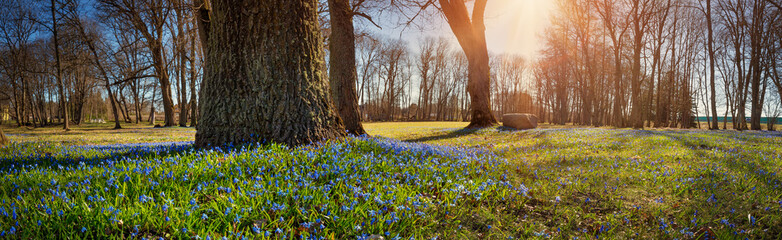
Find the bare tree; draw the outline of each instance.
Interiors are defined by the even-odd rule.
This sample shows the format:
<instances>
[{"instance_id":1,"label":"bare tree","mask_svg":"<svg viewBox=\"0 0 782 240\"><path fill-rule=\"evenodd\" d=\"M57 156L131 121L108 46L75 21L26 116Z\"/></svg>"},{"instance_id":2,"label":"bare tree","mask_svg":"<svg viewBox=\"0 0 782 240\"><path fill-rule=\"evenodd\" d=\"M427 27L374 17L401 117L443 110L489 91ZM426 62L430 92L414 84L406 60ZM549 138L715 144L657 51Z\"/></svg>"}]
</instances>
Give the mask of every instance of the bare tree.
<instances>
[{"instance_id":1,"label":"bare tree","mask_svg":"<svg viewBox=\"0 0 782 240\"><path fill-rule=\"evenodd\" d=\"M99 8L106 14L125 24L142 35L149 50L152 58L155 70L155 74L159 82L165 117L164 126L174 126L174 106L169 75L168 65L164 53L163 41L165 24L169 17L173 8L171 1L159 0L99 0Z\"/></svg>"}]
</instances>

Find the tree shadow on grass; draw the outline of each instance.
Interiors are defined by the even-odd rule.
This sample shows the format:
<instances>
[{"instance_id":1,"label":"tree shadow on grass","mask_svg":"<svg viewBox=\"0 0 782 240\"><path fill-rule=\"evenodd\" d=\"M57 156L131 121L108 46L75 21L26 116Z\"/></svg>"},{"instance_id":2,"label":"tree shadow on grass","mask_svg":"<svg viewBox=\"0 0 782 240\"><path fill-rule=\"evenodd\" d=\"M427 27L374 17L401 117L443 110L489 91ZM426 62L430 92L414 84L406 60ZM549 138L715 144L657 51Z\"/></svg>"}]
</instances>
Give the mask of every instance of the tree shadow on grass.
<instances>
[{"instance_id":1,"label":"tree shadow on grass","mask_svg":"<svg viewBox=\"0 0 782 240\"><path fill-rule=\"evenodd\" d=\"M779 165L773 152L775 141L766 141L760 136L751 136L739 135L744 144L736 144L728 140L734 135L724 135L720 132L656 131L644 131L639 134L634 130L628 135L621 134L616 151L627 150L634 152L647 148L620 142L636 138L659 137L672 144L680 147L687 156L693 157L691 167L684 166L675 181L669 181L669 186L680 185L686 189L671 195L672 199L666 197L665 201L677 204L676 211L664 213L666 219L679 222L688 222L697 215L697 219L702 219L698 225L685 225L697 236L689 239L705 239L696 235L709 231L724 236L730 236L731 232L741 229L748 229L755 233L749 238L773 238L782 234L782 228L778 228L781 219L772 217L780 195L779 187L782 181L778 172L774 168ZM576 165L580 167L600 171L594 166L589 166L590 162L552 160L530 169L544 172ZM620 191L635 189L654 191L649 187L662 187L667 185L652 184L648 185L632 185L630 189L619 186ZM655 218L643 218L638 220L638 224L653 225L659 224ZM656 212L652 212L654 203L638 211L647 216L654 216ZM670 146L663 144L659 146L647 146L662 151L666 151ZM666 156L664 164L679 164L677 160ZM527 181L532 181L532 174L524 172ZM627 174L630 169L620 168L618 173ZM682 158L681 163L687 165L691 163L683 163L690 158ZM635 203L622 201L626 206ZM656 157L647 160L660 161ZM750 222L750 216L758 220ZM660 142L651 142L641 141L647 144ZM633 164L626 167L637 168Z\"/></svg>"},{"instance_id":2,"label":"tree shadow on grass","mask_svg":"<svg viewBox=\"0 0 782 240\"><path fill-rule=\"evenodd\" d=\"M417 138L406 140L408 142L422 142L442 140L456 138L467 135L473 134L483 129L488 129L492 128L500 132L515 133L526 133L532 130L537 130L535 129L518 129L510 127L502 126L495 126L497 127L479 128L461 128L454 130L450 131L446 130L441 131L436 135L425 136ZM533 136L536 137L540 137L547 134L548 132L552 132L564 130L570 130L568 129L545 129L545 131L535 132Z\"/></svg>"},{"instance_id":3,"label":"tree shadow on grass","mask_svg":"<svg viewBox=\"0 0 782 240\"><path fill-rule=\"evenodd\" d=\"M35 143L26 143L16 144L8 146L0 152L0 172L18 171L22 168L28 169L32 168L37 169L70 169L81 165L89 167L102 166L120 161L130 160L148 157L163 158L176 155L193 149L192 143L188 142L165 142L163 143L150 143L70 146L62 146L54 147L42 145Z\"/></svg>"},{"instance_id":4,"label":"tree shadow on grass","mask_svg":"<svg viewBox=\"0 0 782 240\"><path fill-rule=\"evenodd\" d=\"M475 133L481 129L467 128L462 128L457 130L449 131L441 131L435 135L425 136L417 138L407 140L407 142L424 142L441 140L457 138L463 136Z\"/></svg>"},{"instance_id":5,"label":"tree shadow on grass","mask_svg":"<svg viewBox=\"0 0 782 240\"><path fill-rule=\"evenodd\" d=\"M768 189L777 189L782 183L782 178L774 167L776 165L768 161L776 161L774 154L766 151L759 150L753 147L763 144L773 144L760 141L763 136L756 134L752 134L756 139L748 140L747 145L727 145L712 141L697 141L692 138L688 138L685 133L658 132L653 134L667 137L678 142L689 149L694 154L700 154L706 156L708 152L719 151L736 154L728 156L716 158L713 163L723 167L728 170L735 172L734 176L744 177L744 180L755 180L755 184L763 185ZM726 192L730 189L738 191L749 191L746 189L733 189L727 186L733 184L727 180L720 180L721 188L712 188L716 191L727 191L717 195L723 198L725 202L743 202L744 199L735 198L736 192ZM722 176L726 173L717 172L705 165L703 174L707 176ZM711 187L715 183L709 183L699 187ZM770 194L778 196L778 192ZM721 136L721 138L727 138L730 136ZM702 196L704 199L710 196ZM716 179L721 179L718 177L712 177Z\"/></svg>"}]
</instances>

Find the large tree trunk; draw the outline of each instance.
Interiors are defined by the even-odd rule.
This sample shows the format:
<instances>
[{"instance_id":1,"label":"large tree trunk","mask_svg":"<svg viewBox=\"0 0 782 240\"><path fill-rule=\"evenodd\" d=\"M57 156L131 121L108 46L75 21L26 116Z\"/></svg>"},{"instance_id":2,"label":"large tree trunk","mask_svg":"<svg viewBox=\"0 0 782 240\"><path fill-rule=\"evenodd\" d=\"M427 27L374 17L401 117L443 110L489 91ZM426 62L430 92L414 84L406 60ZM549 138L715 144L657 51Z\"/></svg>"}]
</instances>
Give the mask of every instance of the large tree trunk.
<instances>
[{"instance_id":1,"label":"large tree trunk","mask_svg":"<svg viewBox=\"0 0 782 240\"><path fill-rule=\"evenodd\" d=\"M467 128L479 128L493 126L497 121L491 110L490 101L490 75L488 51L487 49L485 35L484 14L487 0L476 0L473 9L472 18L469 16L468 11L463 1L457 1L439 0L441 7L443 13L447 19L450 27L468 59L468 79L467 90L471 98L471 106L472 114L471 121Z\"/></svg>"},{"instance_id":2,"label":"large tree trunk","mask_svg":"<svg viewBox=\"0 0 782 240\"><path fill-rule=\"evenodd\" d=\"M490 79L488 51L483 47L484 53L477 57L469 58L468 77L468 92L471 98L472 116L471 121L467 128L479 128L492 126L498 122L491 111L490 102Z\"/></svg>"},{"instance_id":3,"label":"large tree trunk","mask_svg":"<svg viewBox=\"0 0 782 240\"><path fill-rule=\"evenodd\" d=\"M333 111L327 82L323 75L322 54L317 16L317 0L270 0L259 2L252 0L235 1L221 0L211 2L212 12L206 50L206 69L200 97L201 119L196 135L196 145L200 147L217 146L231 143L260 142L268 141L292 145L298 145L340 137L345 134L340 118Z\"/></svg>"},{"instance_id":4,"label":"large tree trunk","mask_svg":"<svg viewBox=\"0 0 782 240\"><path fill-rule=\"evenodd\" d=\"M329 79L331 90L331 96L334 102L337 112L341 118L348 133L356 135L362 135L366 133L362 125L358 107L358 101L356 91L357 74L356 65L354 28L352 18L353 13L351 9L349 0L328 0L331 23L331 34L329 38L329 47L330 51L329 64Z\"/></svg>"}]
</instances>

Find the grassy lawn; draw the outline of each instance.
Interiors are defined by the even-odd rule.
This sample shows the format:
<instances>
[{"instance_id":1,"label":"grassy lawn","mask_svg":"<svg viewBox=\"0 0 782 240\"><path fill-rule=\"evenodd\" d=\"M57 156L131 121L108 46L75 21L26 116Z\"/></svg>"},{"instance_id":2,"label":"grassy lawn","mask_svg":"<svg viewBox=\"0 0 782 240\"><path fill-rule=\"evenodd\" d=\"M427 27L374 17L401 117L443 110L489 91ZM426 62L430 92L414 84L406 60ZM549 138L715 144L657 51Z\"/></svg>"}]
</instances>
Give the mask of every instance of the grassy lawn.
<instances>
[{"instance_id":1,"label":"grassy lawn","mask_svg":"<svg viewBox=\"0 0 782 240\"><path fill-rule=\"evenodd\" d=\"M113 123L86 123L79 126L71 126L71 131L65 132L59 127L32 128L24 127L11 127L7 125L2 126L5 133L12 140L20 142L41 142L71 145L91 145L104 144L156 142L189 141L193 141L195 134L195 129L175 127L169 128L154 128L150 125L146 124L132 124L122 123L122 129L117 130L113 130L114 124Z\"/></svg>"},{"instance_id":2,"label":"grassy lawn","mask_svg":"<svg viewBox=\"0 0 782 240\"><path fill-rule=\"evenodd\" d=\"M535 130L511 131L501 127L474 131L462 129L467 123L439 122L414 123L369 123L365 125L372 137L352 138L296 148L274 145L198 150L189 147L195 132L193 128L156 128L128 125L125 130L107 130L111 125L87 125L66 133L56 128L33 129L3 128L14 143L0 150L0 238L44 238L55 235L76 238L152 238L239 239L243 237L262 239L303 238L328 239L362 239L376 234L389 239L487 239L530 238L694 239L705 234L722 239L782 239L782 133L688 130L641 130L547 126Z\"/></svg>"}]
</instances>

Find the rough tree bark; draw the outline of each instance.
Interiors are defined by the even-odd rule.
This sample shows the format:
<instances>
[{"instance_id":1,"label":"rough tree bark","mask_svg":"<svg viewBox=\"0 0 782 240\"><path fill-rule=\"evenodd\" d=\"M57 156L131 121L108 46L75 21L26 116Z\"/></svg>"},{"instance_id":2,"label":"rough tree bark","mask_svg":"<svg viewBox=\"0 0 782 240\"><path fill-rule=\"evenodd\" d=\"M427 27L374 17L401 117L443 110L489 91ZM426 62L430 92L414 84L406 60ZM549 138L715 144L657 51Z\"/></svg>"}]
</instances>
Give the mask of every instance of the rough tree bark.
<instances>
[{"instance_id":1,"label":"rough tree bark","mask_svg":"<svg viewBox=\"0 0 782 240\"><path fill-rule=\"evenodd\" d=\"M490 91L490 74L488 53L485 36L484 14L486 6L487 0L475 0L471 19L464 1L443 0L439 0L442 11L468 60L468 82L467 90L471 98L471 104L472 116L471 121L467 128L477 128L488 127L498 123L492 112L491 110Z\"/></svg>"},{"instance_id":2,"label":"rough tree bark","mask_svg":"<svg viewBox=\"0 0 782 240\"><path fill-rule=\"evenodd\" d=\"M334 111L329 95L328 83L323 75L322 52L317 14L317 0L270 0L259 2L253 0L231 1L211 1L211 12L206 49L206 68L200 96L201 117L196 136L196 145L200 147L219 146L224 144L268 141L290 145L299 145L327 139L338 138L345 134L341 121Z\"/></svg>"},{"instance_id":3,"label":"rough tree bark","mask_svg":"<svg viewBox=\"0 0 782 240\"><path fill-rule=\"evenodd\" d=\"M329 38L329 48L330 52L329 61L329 79L331 90L331 96L334 102L337 113L341 118L348 133L355 135L367 134L362 125L358 105L356 90L357 75L355 49L355 38L353 22L353 12L350 6L350 0L328 0L331 25L331 34Z\"/></svg>"}]
</instances>

